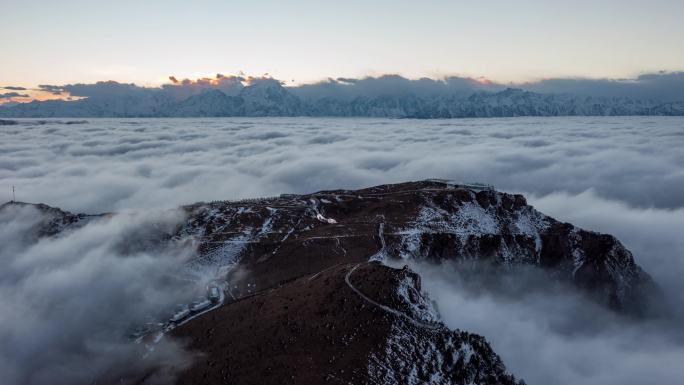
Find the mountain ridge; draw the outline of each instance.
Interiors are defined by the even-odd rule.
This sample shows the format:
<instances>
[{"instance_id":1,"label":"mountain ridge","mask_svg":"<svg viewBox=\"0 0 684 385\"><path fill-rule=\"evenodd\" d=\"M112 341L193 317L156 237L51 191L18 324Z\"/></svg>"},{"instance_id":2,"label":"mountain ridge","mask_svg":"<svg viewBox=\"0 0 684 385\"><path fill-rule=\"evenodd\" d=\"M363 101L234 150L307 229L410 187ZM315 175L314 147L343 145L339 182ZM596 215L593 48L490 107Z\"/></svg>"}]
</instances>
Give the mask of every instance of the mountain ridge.
<instances>
[{"instance_id":1,"label":"mountain ridge","mask_svg":"<svg viewBox=\"0 0 684 385\"><path fill-rule=\"evenodd\" d=\"M420 119L537 116L684 116L684 101L662 101L655 99L636 99L625 97L595 97L570 94L544 94L511 87L500 91L477 91L464 95L450 94L418 95L410 92L394 95L357 96L352 98L328 96L316 97L282 86L278 81L263 81L242 88L230 95L218 89L213 89L178 100L163 91L134 92L108 96L95 96L73 101L51 100L17 104L0 108L0 117L15 118L80 117L104 117L117 118L140 117L256 117L275 116L416 118Z\"/></svg>"},{"instance_id":2,"label":"mountain ridge","mask_svg":"<svg viewBox=\"0 0 684 385\"><path fill-rule=\"evenodd\" d=\"M573 287L599 304L628 317L657 317L663 294L650 276L637 264L632 254L613 236L584 230L544 215L529 205L522 195L504 193L482 184L461 184L443 180L425 180L351 190L330 190L307 194L283 194L278 197L237 201L202 202L180 207L185 217L173 229L157 229L152 240L133 247L153 247L153 243L185 242L197 252L184 266L187 278L213 273L215 285L222 281L221 303L182 322L171 321L149 338L156 341L165 335L186 342L189 349L199 356L189 367L182 369L176 383L315 384L325 383L428 384L524 384L512 375L484 337L461 330L447 328L421 285L421 277L406 266L398 269L386 265L408 262L478 262L506 272L527 265ZM49 214L32 229L45 238L76 229L83 220L97 220L97 216L76 215L44 205L35 205L38 212ZM23 202L0 205L0 211L26 206ZM132 383L145 383L146 377Z\"/></svg>"},{"instance_id":3,"label":"mountain ridge","mask_svg":"<svg viewBox=\"0 0 684 385\"><path fill-rule=\"evenodd\" d=\"M200 256L188 265L192 269L215 268L217 264L238 264L249 269L255 279L232 290L240 296L254 291L254 287L268 288L287 280L319 271L336 264L393 260L439 261L480 260L505 268L518 265L539 267L595 296L597 301L620 312L639 314L646 310L641 307L649 300L640 296L646 292L657 295L657 285L636 263L634 257L614 236L585 230L544 215L528 205L524 196L499 192L486 185L462 184L439 180L424 180L352 190L329 190L303 195L283 194L279 197L191 204L180 208L186 218L173 233L162 235L160 239L192 239ZM51 236L71 227L77 227L99 215L74 214L41 204L35 207L50 214L50 222L41 222L38 233ZM17 205L31 205L17 202L0 205L0 210ZM290 263L294 255L305 263Z\"/></svg>"}]
</instances>

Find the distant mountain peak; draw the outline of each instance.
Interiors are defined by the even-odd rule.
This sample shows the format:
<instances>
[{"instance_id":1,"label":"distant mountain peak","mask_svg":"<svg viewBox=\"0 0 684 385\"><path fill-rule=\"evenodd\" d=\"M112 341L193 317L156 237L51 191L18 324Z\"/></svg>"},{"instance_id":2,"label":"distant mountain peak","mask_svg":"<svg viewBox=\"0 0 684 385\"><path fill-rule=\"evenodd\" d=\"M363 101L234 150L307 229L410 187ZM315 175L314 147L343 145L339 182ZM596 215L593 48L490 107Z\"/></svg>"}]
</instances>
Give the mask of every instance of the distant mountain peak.
<instances>
[{"instance_id":1,"label":"distant mountain peak","mask_svg":"<svg viewBox=\"0 0 684 385\"><path fill-rule=\"evenodd\" d=\"M343 93L333 96L314 97L309 95L301 99L277 79L256 79L227 95L219 89L209 89L180 100L162 91L129 92L129 88L123 87L117 94L106 97L91 97L75 101L37 101L0 108L0 117L96 117L251 116L346 116L413 118L458 118L481 117L548 116L575 116L649 115L684 116L684 102L665 102L644 99L593 97L568 94L541 94L517 88L507 88L498 92L476 91L469 94L433 94L420 96L412 92L377 92L372 95L347 96Z\"/></svg>"}]
</instances>

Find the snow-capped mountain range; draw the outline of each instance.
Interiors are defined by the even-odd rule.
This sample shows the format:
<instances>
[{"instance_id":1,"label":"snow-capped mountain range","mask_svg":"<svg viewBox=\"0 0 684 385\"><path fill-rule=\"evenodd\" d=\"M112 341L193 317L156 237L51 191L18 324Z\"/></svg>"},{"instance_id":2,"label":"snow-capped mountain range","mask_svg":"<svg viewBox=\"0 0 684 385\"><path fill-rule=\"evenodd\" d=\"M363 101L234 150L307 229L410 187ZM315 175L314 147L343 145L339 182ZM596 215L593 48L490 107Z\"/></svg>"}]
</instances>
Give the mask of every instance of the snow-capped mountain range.
<instances>
[{"instance_id":1,"label":"snow-capped mountain range","mask_svg":"<svg viewBox=\"0 0 684 385\"><path fill-rule=\"evenodd\" d=\"M170 93L148 89L137 92L93 96L74 101L52 100L0 106L0 117L31 118L64 117L154 117L307 116L420 118L456 118L534 116L624 116L629 115L684 116L684 101L666 101L654 99L638 99L626 97L596 97L571 94L546 94L511 88L498 91L475 91L470 94L418 94L410 92L395 94L346 97L342 95L313 96L295 88L289 88L274 80L258 82L242 87L237 92L224 92L215 88L179 100Z\"/></svg>"}]
</instances>

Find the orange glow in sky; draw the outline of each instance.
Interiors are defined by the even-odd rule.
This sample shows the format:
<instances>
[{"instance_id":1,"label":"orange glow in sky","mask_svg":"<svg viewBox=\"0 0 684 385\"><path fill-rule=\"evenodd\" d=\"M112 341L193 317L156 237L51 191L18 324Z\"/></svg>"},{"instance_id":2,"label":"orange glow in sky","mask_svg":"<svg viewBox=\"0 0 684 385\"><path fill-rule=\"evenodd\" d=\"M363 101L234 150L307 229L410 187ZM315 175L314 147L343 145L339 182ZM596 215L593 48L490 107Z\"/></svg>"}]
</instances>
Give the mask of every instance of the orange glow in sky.
<instances>
[{"instance_id":1,"label":"orange glow in sky","mask_svg":"<svg viewBox=\"0 0 684 385\"><path fill-rule=\"evenodd\" d=\"M61 100L78 100L84 98L71 96L67 93L55 94L54 93L36 89L32 89L30 90L20 91L16 92L22 95L28 95L28 97L22 96L0 99L0 105L4 104L19 103L26 103L34 101Z\"/></svg>"},{"instance_id":2,"label":"orange glow in sky","mask_svg":"<svg viewBox=\"0 0 684 385\"><path fill-rule=\"evenodd\" d=\"M575 0L568 2L542 0L430 1L349 0L342 6L335 2L313 1L286 2L274 0L235 2L208 0L190 11L187 1L125 0L101 2L83 0L55 1L24 0L19 2L0 1L0 25L12 35L0 39L0 86L35 88L40 84L62 85L110 80L147 86L159 86L169 73L217 85L218 79L202 76L218 69L232 73L269 74L290 84L310 83L331 77L359 78L394 73L414 80L423 77L440 78L454 74L474 78L482 76L498 83L524 83L546 78L630 78L642 73L684 70L684 50L672 47L682 47L684 0Z\"/></svg>"}]
</instances>

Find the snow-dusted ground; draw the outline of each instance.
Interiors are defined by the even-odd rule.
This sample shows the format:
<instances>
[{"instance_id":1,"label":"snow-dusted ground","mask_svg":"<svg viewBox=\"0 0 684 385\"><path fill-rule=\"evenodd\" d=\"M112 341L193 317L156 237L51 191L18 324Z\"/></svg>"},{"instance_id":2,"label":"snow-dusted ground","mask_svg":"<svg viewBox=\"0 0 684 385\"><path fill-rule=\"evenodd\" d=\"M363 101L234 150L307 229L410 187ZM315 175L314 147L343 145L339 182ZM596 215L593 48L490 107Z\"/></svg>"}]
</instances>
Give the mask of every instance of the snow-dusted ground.
<instances>
[{"instance_id":1,"label":"snow-dusted ground","mask_svg":"<svg viewBox=\"0 0 684 385\"><path fill-rule=\"evenodd\" d=\"M391 234L400 236L401 242L398 252L400 257L406 259L427 257L421 249L423 242L422 238L427 234L446 234L455 236L460 246L460 250L453 250L463 257L477 259L478 255L472 255L467 246L471 239L506 233L534 240L535 249L530 251L514 242L507 243L503 242L499 245L497 253L503 262L512 263L523 260L527 260L539 262L542 244L541 235L549 226L549 217L528 206L524 206L509 217L499 215L497 211L502 210L501 196L497 195L497 203L483 209L475 200L475 192L470 191L472 201L468 202L448 201L445 206L440 206L428 200L427 204L423 206L414 221L404 228ZM370 260L383 260L384 248Z\"/></svg>"}]
</instances>

